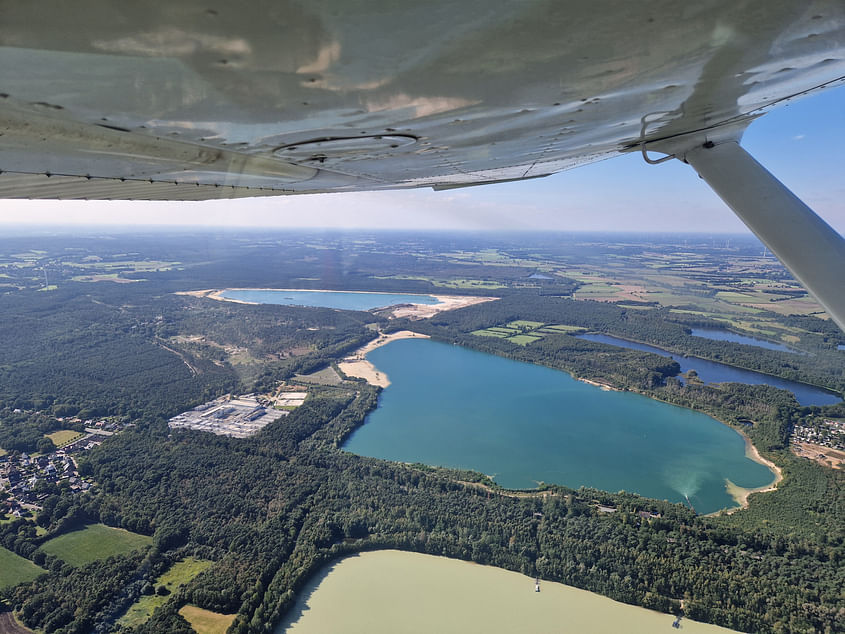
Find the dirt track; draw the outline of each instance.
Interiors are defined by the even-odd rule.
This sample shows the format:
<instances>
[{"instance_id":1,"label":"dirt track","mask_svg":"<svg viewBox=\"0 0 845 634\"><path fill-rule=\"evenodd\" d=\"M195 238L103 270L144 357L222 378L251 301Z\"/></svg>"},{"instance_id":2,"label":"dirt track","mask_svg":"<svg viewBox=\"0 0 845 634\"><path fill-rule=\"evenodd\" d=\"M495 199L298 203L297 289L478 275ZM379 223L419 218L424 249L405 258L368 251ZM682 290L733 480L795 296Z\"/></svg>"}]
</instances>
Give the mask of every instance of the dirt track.
<instances>
[{"instance_id":1,"label":"dirt track","mask_svg":"<svg viewBox=\"0 0 845 634\"><path fill-rule=\"evenodd\" d=\"M0 612L0 634L32 634L32 631L19 625L14 619L11 612L8 611L4 612Z\"/></svg>"}]
</instances>

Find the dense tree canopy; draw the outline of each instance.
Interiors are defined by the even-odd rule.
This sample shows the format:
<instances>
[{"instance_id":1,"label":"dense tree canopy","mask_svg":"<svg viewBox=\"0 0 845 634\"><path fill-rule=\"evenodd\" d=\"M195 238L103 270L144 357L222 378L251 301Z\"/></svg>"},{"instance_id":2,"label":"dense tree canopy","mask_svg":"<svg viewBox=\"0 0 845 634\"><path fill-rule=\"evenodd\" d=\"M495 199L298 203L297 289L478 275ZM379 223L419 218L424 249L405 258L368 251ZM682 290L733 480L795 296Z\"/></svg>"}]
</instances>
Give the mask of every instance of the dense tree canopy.
<instances>
[{"instance_id":1,"label":"dense tree canopy","mask_svg":"<svg viewBox=\"0 0 845 634\"><path fill-rule=\"evenodd\" d=\"M27 625L49 632L108 632L136 598L156 591L155 580L176 561L189 555L209 559L215 564L172 595L137 632L190 632L178 609L187 602L213 611L238 613L232 632L271 632L309 578L324 564L345 554L388 547L454 557L563 582L636 605L684 615L747 632L845 632L841 590L845 583L845 475L791 455L786 449L792 425L810 415L845 416L842 405L802 409L788 392L764 386L710 385L674 379L679 366L667 358L550 333L525 346L471 332L521 319L578 326L840 390L845 387L838 334L816 317L783 318L783 324L808 331L800 339L806 356L690 337L690 327L724 327L703 315L652 308L648 301L624 306L563 298L580 283L558 274L529 280L522 256L541 251L550 262L566 261L546 243L472 262L463 256L478 245L471 239L441 238L437 254L427 241L397 237L385 248L363 240L350 252L337 235L289 240L256 235L242 243L227 237L78 243L79 255L48 239L30 259L0 258L14 284L0 298L0 333L5 345L0 371L0 448L22 451L45 449L44 434L69 425L56 417L115 415L135 424L79 458L79 473L97 483L89 494L72 495L57 488L49 490L36 519L0 522L0 544L48 571L38 580L2 590L2 597ZM271 390L281 380L325 367L376 336L376 330L407 328L491 353L541 364L708 413L746 433L785 472L776 492L752 495L748 510L716 517L699 517L687 508L630 494L551 486L516 497L482 474L377 460L344 453L341 445L375 407L380 390L357 381L312 388L304 405L247 440L167 428L167 417L226 392ZM296 307L234 305L172 292L226 286L259 286L434 291L444 283L465 284L467 294L497 294L501 299L419 321L387 320L374 314ZM51 538L94 521L152 536L151 547L75 568L39 548ZM83 282L74 278L92 262L132 283ZM60 285L47 293L34 290L43 282L20 262L38 261ZM156 255L156 264L132 265L140 249ZM35 248L13 240L10 252ZM600 513L599 505L615 507L616 513ZM245 258L245 244L259 256Z\"/></svg>"}]
</instances>

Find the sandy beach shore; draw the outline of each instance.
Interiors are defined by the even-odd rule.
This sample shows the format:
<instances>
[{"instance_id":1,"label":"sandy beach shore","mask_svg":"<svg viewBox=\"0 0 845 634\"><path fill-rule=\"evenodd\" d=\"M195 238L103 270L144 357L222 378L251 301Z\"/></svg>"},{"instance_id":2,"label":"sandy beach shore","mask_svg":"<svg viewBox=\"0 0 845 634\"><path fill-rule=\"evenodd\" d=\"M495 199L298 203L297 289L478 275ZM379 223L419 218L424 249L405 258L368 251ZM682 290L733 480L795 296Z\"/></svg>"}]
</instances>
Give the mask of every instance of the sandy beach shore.
<instances>
[{"instance_id":1,"label":"sandy beach shore","mask_svg":"<svg viewBox=\"0 0 845 634\"><path fill-rule=\"evenodd\" d=\"M390 316L394 318L424 319L432 316L440 312L452 310L499 299L498 297L463 296L456 295L430 295L436 299L441 303L435 304L411 304L399 306L390 311Z\"/></svg>"},{"instance_id":2,"label":"sandy beach shore","mask_svg":"<svg viewBox=\"0 0 845 634\"><path fill-rule=\"evenodd\" d=\"M225 301L235 303L251 305L257 305L257 302L249 302L241 300L232 299L223 297L222 293L228 290L274 290L272 289L202 289L204 290L186 291L175 292L176 295L185 295L200 298L207 298L219 301ZM283 289L275 289L279 291Z\"/></svg>"},{"instance_id":3,"label":"sandy beach shore","mask_svg":"<svg viewBox=\"0 0 845 634\"><path fill-rule=\"evenodd\" d=\"M367 353L390 342L401 339L416 338L429 339L429 336L405 330L386 335L382 334L376 339L359 348L338 364L339 369L348 376L365 379L368 383L385 388L390 385L389 377L379 370L365 358Z\"/></svg>"},{"instance_id":4,"label":"sandy beach shore","mask_svg":"<svg viewBox=\"0 0 845 634\"><path fill-rule=\"evenodd\" d=\"M605 391L619 391L618 389L608 384L593 380L584 378L577 378L576 380L586 383L590 385L598 387Z\"/></svg>"},{"instance_id":5,"label":"sandy beach shore","mask_svg":"<svg viewBox=\"0 0 845 634\"><path fill-rule=\"evenodd\" d=\"M751 494L769 492L776 490L778 485L783 479L782 471L780 467L760 455L757 449L746 435L742 434L745 441L745 452L747 457L771 469L775 474L775 478L773 482L765 486L754 488L745 488L737 486L729 480L726 480L726 490L736 501L740 506L739 508L744 509L748 507L748 499ZM732 513L739 509L735 508L733 509L728 509L726 513Z\"/></svg>"}]
</instances>

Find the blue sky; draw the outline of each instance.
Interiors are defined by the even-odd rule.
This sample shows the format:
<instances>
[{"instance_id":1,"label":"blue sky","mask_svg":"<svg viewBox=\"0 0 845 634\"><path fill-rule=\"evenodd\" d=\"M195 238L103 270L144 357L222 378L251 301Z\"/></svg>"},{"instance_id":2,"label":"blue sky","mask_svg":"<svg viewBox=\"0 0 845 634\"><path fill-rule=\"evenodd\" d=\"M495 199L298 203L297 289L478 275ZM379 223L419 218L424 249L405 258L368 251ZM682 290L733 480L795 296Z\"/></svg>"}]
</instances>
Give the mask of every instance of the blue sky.
<instances>
[{"instance_id":1,"label":"blue sky","mask_svg":"<svg viewBox=\"0 0 845 634\"><path fill-rule=\"evenodd\" d=\"M77 225L155 225L307 227L498 230L514 229L647 231L744 233L748 231L688 166L674 160L656 166L645 164L638 152L541 179L443 192L424 190L315 195L197 203L91 202L59 201L2 201L0 224ZM845 86L802 99L771 112L748 127L743 146L840 233L845 231Z\"/></svg>"}]
</instances>

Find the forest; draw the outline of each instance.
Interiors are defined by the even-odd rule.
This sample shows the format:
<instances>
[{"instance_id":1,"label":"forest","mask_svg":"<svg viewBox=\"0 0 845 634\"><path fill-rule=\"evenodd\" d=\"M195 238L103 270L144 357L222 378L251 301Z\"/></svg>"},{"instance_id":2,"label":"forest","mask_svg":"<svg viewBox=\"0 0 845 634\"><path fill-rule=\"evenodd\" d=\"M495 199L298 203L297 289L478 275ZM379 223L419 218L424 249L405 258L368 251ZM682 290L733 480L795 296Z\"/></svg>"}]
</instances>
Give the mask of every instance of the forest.
<instances>
[{"instance_id":1,"label":"forest","mask_svg":"<svg viewBox=\"0 0 845 634\"><path fill-rule=\"evenodd\" d=\"M690 335L691 326L724 329L724 324L713 320L671 312L665 309L637 310L606 302L578 301L569 298L544 296L528 290L509 295L499 300L437 315L422 327L430 333L441 331L454 337L463 336L473 331L521 319L531 319L547 323L579 326L591 331L615 335L627 339L655 345L675 353L698 357L824 387L840 393L845 391L845 368L840 351L823 344L808 355L759 348L726 341L718 341ZM402 328L403 324L395 323L390 328ZM542 341L531 345L543 347Z\"/></svg>"},{"instance_id":2,"label":"forest","mask_svg":"<svg viewBox=\"0 0 845 634\"><path fill-rule=\"evenodd\" d=\"M170 433L161 422L127 431L90 453L84 469L100 484L94 494L83 500L46 506L38 522L54 533L95 520L154 536L154 547L142 556L119 557L74 570L57 560L43 562L49 576L4 593L28 625L64 632L106 631L168 560L191 553L216 560L216 565L186 586L138 632L189 631L176 610L187 602L212 610L238 612L234 632L270 632L312 572L339 555L366 549L391 547L459 558L557 580L638 605L677 613L684 598L686 616L745 631L835 631L843 626L839 606L844 551L841 512L820 526L767 526L765 509L752 521L733 521L744 514L715 518L698 517L685 507L623 494L549 487L549 496L515 498L502 491L492 496L462 481L466 475L355 456L336 449L340 440L362 421L378 397L375 389L362 386L354 393L325 395L310 401L282 424L274 423L252 440L233 440L195 432ZM2 545L30 557L46 537L37 537L24 521L3 526ZM828 504L825 494L784 489L776 493L806 513L808 506ZM611 517L595 512L596 501L619 508ZM815 475L814 489L842 486ZM657 511L662 517L644 521L639 510Z\"/></svg>"},{"instance_id":3,"label":"forest","mask_svg":"<svg viewBox=\"0 0 845 634\"><path fill-rule=\"evenodd\" d=\"M789 393L764 386L710 385L677 380L678 364L664 357L551 333L525 346L471 332L520 319L583 327L842 391L845 387L845 365L831 345L839 337L815 317L793 316L781 322L810 332L801 342L812 355L750 350L745 346L690 337L690 327L725 327L706 316L566 298L580 283L566 278L527 284L525 267L515 258L494 264L458 263L463 255L478 249L477 239L444 237L438 251L427 242L399 236L378 245L363 240L352 248L343 236L300 236L293 242L255 235L240 240L209 238L204 245L182 238L77 242L71 257L48 239L38 247L58 288L43 293L29 268L6 268L14 281L0 297L0 333L6 349L0 369L0 448L27 452L65 416L117 416L136 423L79 458L80 474L97 483L87 495L51 494L35 519L0 522L0 544L46 569L39 579L0 591L3 601L30 627L61 633L129 631L116 621L175 560L194 555L215 563L176 592L136 633L192 631L177 610L187 604L237 615L232 633L272 632L311 575L327 563L348 553L388 547L454 557L560 581L632 604L675 613L692 618L747 632L845 632L840 590L845 586L845 476L789 453L790 426L808 415L845 416L842 406L801 408ZM518 498L481 474L377 460L346 453L339 447L377 405L380 390L360 382L313 388L304 405L247 440L167 428L167 417L226 392L269 391L281 380L325 367L376 336L376 327L386 331L410 328L444 341L544 365L708 413L746 433L786 476L775 492L751 496L749 509L727 515L699 517L686 507L628 494L551 486ZM501 287L465 290L501 298L422 321L386 320L371 313L297 307L238 305L172 293L214 287L263 285L433 292L431 281L383 277L418 274L426 261L430 277L475 278ZM153 537L153 545L145 550L74 567L38 549L51 538L96 521ZM168 265L118 265L126 283L72 280L92 261L104 275L107 265L146 257ZM267 254L252 261L243 253L258 244ZM21 239L6 250L13 253L33 247ZM598 504L615 506L616 514L598 513Z\"/></svg>"}]
</instances>

